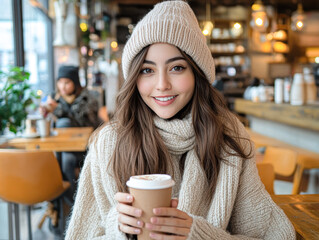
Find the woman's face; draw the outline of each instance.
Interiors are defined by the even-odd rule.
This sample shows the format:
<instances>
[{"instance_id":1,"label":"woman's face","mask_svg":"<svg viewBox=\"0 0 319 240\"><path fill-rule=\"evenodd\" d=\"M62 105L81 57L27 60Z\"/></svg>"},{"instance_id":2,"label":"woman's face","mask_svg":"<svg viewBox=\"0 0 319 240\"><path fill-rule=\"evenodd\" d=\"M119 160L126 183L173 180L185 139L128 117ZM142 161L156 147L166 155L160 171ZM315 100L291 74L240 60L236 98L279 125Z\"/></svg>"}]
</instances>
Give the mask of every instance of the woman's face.
<instances>
[{"instance_id":1,"label":"woman's face","mask_svg":"<svg viewBox=\"0 0 319 240\"><path fill-rule=\"evenodd\" d=\"M73 94L74 90L75 90L75 86L72 80L68 78L60 78L57 82L57 87L58 89L60 94L63 95L69 95Z\"/></svg>"},{"instance_id":2,"label":"woman's face","mask_svg":"<svg viewBox=\"0 0 319 240\"><path fill-rule=\"evenodd\" d=\"M137 81L137 88L144 102L161 118L166 119L173 117L177 113L189 102L193 95L195 84L194 74L190 66L177 48L173 45L162 43L157 43L150 46Z\"/></svg>"}]
</instances>

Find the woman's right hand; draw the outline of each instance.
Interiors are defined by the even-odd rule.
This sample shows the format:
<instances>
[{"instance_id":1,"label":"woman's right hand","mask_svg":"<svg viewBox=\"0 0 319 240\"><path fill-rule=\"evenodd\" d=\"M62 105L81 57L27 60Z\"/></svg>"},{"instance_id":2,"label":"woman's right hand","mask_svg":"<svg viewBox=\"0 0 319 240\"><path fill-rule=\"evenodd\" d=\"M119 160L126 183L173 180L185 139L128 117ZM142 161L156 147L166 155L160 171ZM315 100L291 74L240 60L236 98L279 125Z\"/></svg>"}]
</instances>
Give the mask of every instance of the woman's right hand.
<instances>
[{"instance_id":1,"label":"woman's right hand","mask_svg":"<svg viewBox=\"0 0 319 240\"><path fill-rule=\"evenodd\" d=\"M119 192L115 194L115 200L118 201L116 208L119 213L118 221L119 223L119 229L123 232L129 234L137 234L137 235L141 233L141 229L145 223L138 219L136 219L142 215L142 210L134 207L132 207L133 197L133 196L127 193L125 193Z\"/></svg>"}]
</instances>

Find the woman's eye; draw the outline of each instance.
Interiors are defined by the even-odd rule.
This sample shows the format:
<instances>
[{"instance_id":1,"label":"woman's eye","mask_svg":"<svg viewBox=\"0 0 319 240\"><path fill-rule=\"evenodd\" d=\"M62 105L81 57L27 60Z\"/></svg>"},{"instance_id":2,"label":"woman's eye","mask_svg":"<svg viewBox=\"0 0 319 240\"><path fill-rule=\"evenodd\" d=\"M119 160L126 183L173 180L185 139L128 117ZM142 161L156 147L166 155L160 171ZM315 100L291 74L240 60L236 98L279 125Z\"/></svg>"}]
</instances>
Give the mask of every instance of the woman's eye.
<instances>
[{"instance_id":1,"label":"woman's eye","mask_svg":"<svg viewBox=\"0 0 319 240\"><path fill-rule=\"evenodd\" d=\"M152 70L149 68L146 68L142 69L140 73L143 74L147 74L152 73Z\"/></svg>"},{"instance_id":2,"label":"woman's eye","mask_svg":"<svg viewBox=\"0 0 319 240\"><path fill-rule=\"evenodd\" d=\"M172 69L172 71L178 71L178 72L183 70L186 68L182 66L174 66Z\"/></svg>"}]
</instances>

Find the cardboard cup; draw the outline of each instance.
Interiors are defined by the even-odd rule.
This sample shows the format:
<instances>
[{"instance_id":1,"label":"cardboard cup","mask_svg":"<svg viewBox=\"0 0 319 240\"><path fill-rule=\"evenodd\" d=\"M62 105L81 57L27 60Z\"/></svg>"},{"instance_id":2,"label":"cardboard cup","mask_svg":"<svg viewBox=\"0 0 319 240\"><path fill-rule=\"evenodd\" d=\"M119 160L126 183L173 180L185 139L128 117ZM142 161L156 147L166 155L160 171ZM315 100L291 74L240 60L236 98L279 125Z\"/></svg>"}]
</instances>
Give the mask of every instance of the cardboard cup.
<instances>
[{"instance_id":1,"label":"cardboard cup","mask_svg":"<svg viewBox=\"0 0 319 240\"><path fill-rule=\"evenodd\" d=\"M171 176L164 174L152 174L150 175L139 175L130 177L130 180L126 183L129 188L130 193L134 198L132 205L133 206L142 210L142 215L139 219L145 223L149 223L152 216L154 216L153 209L159 207L170 207L172 188L176 183L171 179ZM138 235L138 240L146 240L150 239L149 234L150 232L145 228L143 228L141 234Z\"/></svg>"}]
</instances>

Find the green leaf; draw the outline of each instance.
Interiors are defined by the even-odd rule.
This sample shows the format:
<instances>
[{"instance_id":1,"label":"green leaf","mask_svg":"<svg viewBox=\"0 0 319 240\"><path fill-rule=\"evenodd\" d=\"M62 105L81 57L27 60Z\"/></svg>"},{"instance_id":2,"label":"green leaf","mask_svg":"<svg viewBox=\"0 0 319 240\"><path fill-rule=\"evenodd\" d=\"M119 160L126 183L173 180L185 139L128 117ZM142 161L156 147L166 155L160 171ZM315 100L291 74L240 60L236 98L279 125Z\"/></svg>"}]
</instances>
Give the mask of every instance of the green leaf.
<instances>
[{"instance_id":1,"label":"green leaf","mask_svg":"<svg viewBox=\"0 0 319 240\"><path fill-rule=\"evenodd\" d=\"M27 114L27 107L33 104L33 101L38 98L35 91L31 90L31 86L28 82L30 77L30 73L25 71L23 67L14 66L9 68L9 70L5 72L0 70L0 80L4 87L0 91L0 129L2 129L9 125L9 130L15 133L17 132L22 123L26 118Z\"/></svg>"},{"instance_id":2,"label":"green leaf","mask_svg":"<svg viewBox=\"0 0 319 240\"><path fill-rule=\"evenodd\" d=\"M9 126L9 130L14 133L17 133L17 129L15 125L11 124Z\"/></svg>"}]
</instances>

